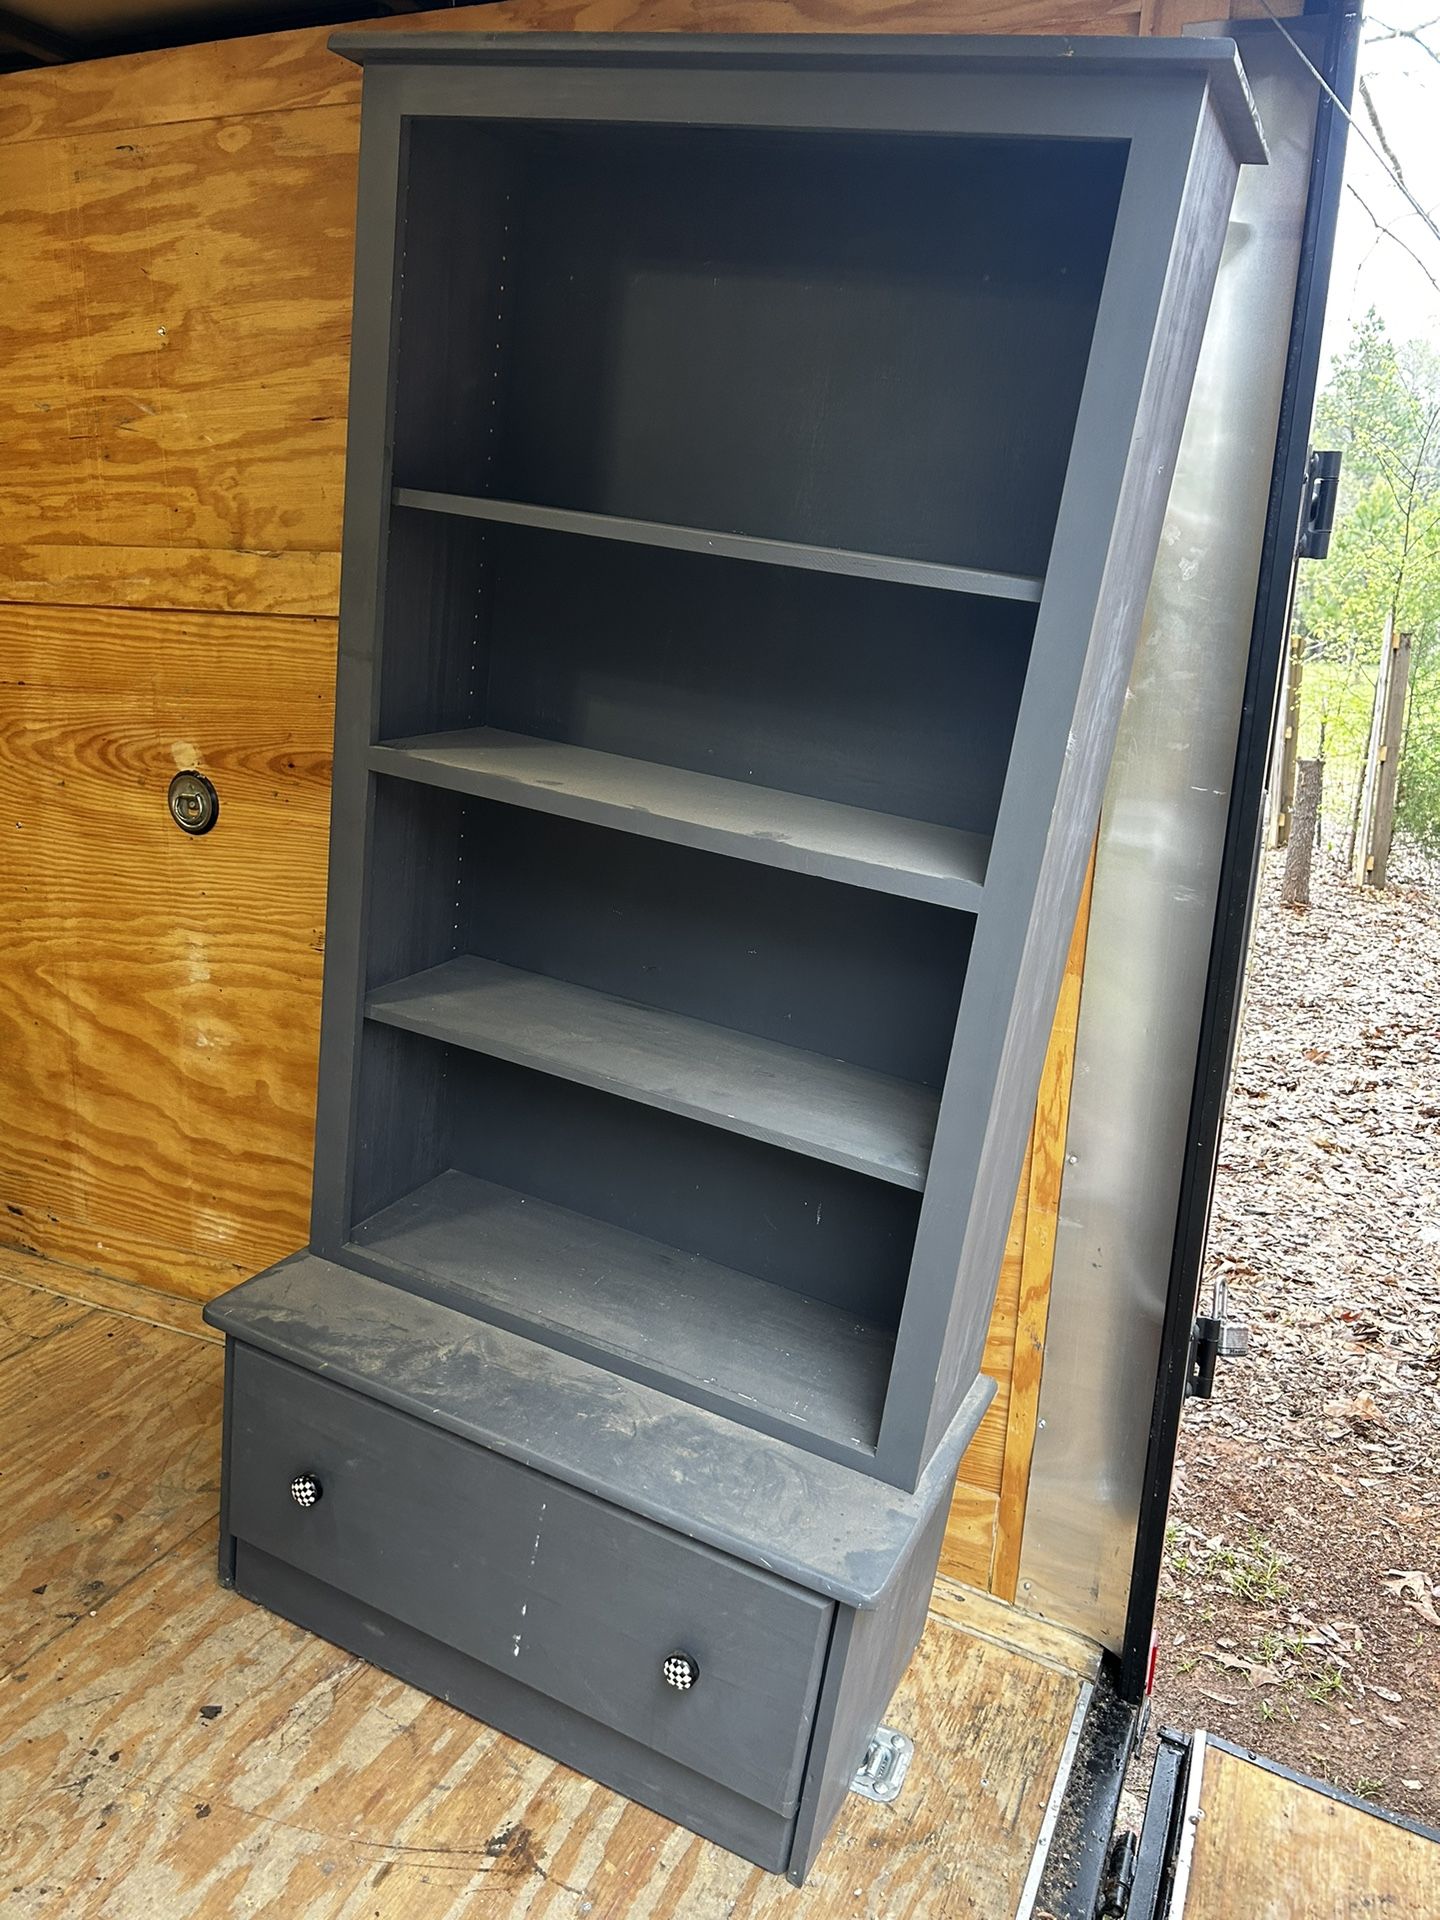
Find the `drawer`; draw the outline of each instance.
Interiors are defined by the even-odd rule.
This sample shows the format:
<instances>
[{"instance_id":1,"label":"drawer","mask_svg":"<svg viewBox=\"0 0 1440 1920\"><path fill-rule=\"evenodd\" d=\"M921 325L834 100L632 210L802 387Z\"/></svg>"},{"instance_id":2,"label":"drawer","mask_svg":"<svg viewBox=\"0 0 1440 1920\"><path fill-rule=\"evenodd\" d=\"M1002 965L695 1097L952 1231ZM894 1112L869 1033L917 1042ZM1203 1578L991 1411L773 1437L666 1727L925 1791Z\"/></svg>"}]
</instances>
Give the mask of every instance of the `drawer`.
<instances>
[{"instance_id":1,"label":"drawer","mask_svg":"<svg viewBox=\"0 0 1440 1920\"><path fill-rule=\"evenodd\" d=\"M834 1604L351 1390L233 1342L228 1527L233 1535L766 1808L789 1815L797 1803ZM663 1669L672 1653L689 1657L697 1676L684 1691L668 1683ZM313 1506L296 1503L291 1481L310 1474L320 1487Z\"/></svg>"}]
</instances>

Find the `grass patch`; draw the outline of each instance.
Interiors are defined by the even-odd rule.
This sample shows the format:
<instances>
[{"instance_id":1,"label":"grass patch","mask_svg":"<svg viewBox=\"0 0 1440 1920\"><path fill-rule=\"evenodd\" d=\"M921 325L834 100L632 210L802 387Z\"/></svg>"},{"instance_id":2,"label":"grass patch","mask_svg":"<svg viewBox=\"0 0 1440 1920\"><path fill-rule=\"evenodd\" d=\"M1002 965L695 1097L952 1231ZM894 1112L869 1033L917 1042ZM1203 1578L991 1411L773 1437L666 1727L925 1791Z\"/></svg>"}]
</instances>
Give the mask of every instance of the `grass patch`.
<instances>
[{"instance_id":1,"label":"grass patch","mask_svg":"<svg viewBox=\"0 0 1440 1920\"><path fill-rule=\"evenodd\" d=\"M1164 1540L1165 1558L1172 1571L1182 1577L1191 1571L1193 1563L1183 1543L1189 1530L1171 1522L1166 1524Z\"/></svg>"},{"instance_id":2,"label":"grass patch","mask_svg":"<svg viewBox=\"0 0 1440 1920\"><path fill-rule=\"evenodd\" d=\"M1250 1604L1267 1604L1282 1601L1290 1596L1283 1570L1286 1559L1252 1526L1240 1541L1228 1542L1222 1534L1205 1541L1195 1528L1171 1521L1165 1531L1165 1565L1171 1574L1182 1580L1193 1576L1213 1592L1219 1587ZM1200 1617L1209 1622L1214 1618L1214 1608L1208 1606ZM1194 1605L1192 1594L1185 1594L1186 1604Z\"/></svg>"},{"instance_id":3,"label":"grass patch","mask_svg":"<svg viewBox=\"0 0 1440 1920\"><path fill-rule=\"evenodd\" d=\"M1268 1630L1257 1639L1257 1657L1263 1664L1274 1667L1284 1660L1297 1662L1305 1660L1307 1652L1305 1637L1298 1630L1287 1633L1275 1630Z\"/></svg>"},{"instance_id":4,"label":"grass patch","mask_svg":"<svg viewBox=\"0 0 1440 1920\"><path fill-rule=\"evenodd\" d=\"M1282 1571L1286 1559L1252 1527L1244 1541L1229 1544L1219 1541L1206 1547L1206 1571L1222 1586L1247 1604L1268 1604L1289 1598L1289 1589Z\"/></svg>"},{"instance_id":5,"label":"grass patch","mask_svg":"<svg viewBox=\"0 0 1440 1920\"><path fill-rule=\"evenodd\" d=\"M1331 1701L1344 1692L1344 1677L1342 1671L1328 1663L1321 1673L1312 1678L1305 1688L1306 1697L1320 1703Z\"/></svg>"}]
</instances>

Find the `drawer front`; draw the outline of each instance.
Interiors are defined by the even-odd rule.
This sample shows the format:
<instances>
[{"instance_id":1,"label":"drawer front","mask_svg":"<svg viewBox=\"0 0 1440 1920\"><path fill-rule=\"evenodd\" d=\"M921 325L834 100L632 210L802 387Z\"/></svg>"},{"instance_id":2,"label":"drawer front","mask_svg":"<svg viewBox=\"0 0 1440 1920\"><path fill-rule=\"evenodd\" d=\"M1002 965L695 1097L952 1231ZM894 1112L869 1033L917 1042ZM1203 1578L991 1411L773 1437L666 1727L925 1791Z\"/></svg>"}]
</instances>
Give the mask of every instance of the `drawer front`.
<instances>
[{"instance_id":1,"label":"drawer front","mask_svg":"<svg viewBox=\"0 0 1440 1920\"><path fill-rule=\"evenodd\" d=\"M768 1808L788 1815L796 1804L834 1608L829 1602L345 1388L237 1343L230 1410L228 1526L237 1537ZM671 1654L688 1655L697 1677L684 1691L667 1682L663 1667ZM307 1474L319 1485L313 1505L298 1503L291 1482Z\"/></svg>"}]
</instances>

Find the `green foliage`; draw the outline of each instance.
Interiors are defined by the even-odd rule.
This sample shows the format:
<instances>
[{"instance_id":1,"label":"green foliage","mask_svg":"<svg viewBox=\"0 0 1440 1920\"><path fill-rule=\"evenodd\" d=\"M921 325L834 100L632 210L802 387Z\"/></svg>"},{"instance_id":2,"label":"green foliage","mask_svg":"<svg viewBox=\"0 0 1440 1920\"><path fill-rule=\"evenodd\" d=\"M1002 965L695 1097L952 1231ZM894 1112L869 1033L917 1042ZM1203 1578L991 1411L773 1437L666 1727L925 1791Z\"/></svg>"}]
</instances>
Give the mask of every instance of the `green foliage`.
<instances>
[{"instance_id":1,"label":"green foliage","mask_svg":"<svg viewBox=\"0 0 1440 1920\"><path fill-rule=\"evenodd\" d=\"M1356 329L1317 406L1313 444L1340 447L1345 456L1337 527L1327 561L1302 565L1295 624L1307 643L1301 702L1301 753L1323 751L1327 761L1325 814L1333 841L1347 836L1365 760L1377 671L1387 620L1412 637L1411 695L1400 772L1397 824L1417 838L1440 845L1440 356L1425 342L1397 345L1373 311Z\"/></svg>"},{"instance_id":2,"label":"green foliage","mask_svg":"<svg viewBox=\"0 0 1440 1920\"><path fill-rule=\"evenodd\" d=\"M1440 849L1440 683L1440 673L1435 672L1432 652L1431 670L1422 686L1412 692L1401 768L1397 812L1397 826L1431 848Z\"/></svg>"},{"instance_id":3,"label":"green foliage","mask_svg":"<svg viewBox=\"0 0 1440 1920\"><path fill-rule=\"evenodd\" d=\"M1314 443L1341 446L1346 454L1347 479L1363 487L1380 478L1402 493L1418 478L1420 492L1433 497L1440 487L1440 448L1433 431L1437 392L1440 388L1440 359L1431 343L1417 340L1398 347L1390 338L1382 320L1373 309L1356 326L1346 352L1333 364L1330 380L1316 403Z\"/></svg>"},{"instance_id":4,"label":"green foliage","mask_svg":"<svg viewBox=\"0 0 1440 1920\"><path fill-rule=\"evenodd\" d=\"M1373 663L1367 669L1358 663L1311 654L1303 665L1299 754L1304 758L1322 757L1325 763L1321 827L1322 844L1345 855L1356 797L1363 774L1370 733L1376 669ZM1378 663L1379 642L1373 649Z\"/></svg>"}]
</instances>

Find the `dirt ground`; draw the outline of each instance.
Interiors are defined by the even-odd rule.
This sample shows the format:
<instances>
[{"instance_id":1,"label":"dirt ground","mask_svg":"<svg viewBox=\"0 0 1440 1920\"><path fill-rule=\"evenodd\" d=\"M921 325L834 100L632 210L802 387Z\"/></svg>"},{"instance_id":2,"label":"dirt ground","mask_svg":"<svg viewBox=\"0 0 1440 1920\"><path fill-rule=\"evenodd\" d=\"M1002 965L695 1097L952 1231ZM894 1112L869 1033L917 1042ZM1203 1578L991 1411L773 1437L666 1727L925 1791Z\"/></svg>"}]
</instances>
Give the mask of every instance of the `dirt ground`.
<instances>
[{"instance_id":1,"label":"dirt ground","mask_svg":"<svg viewBox=\"0 0 1440 1920\"><path fill-rule=\"evenodd\" d=\"M1412 854L1396 859L1386 892L1354 889L1334 865L1317 859L1308 913L1278 905L1280 855L1272 856L1260 909L1243 1032L1224 1135L1206 1278L1225 1275L1233 1315L1251 1326L1250 1357L1222 1364L1214 1400L1186 1408L1162 1579L1154 1723L1209 1728L1393 1809L1440 1824L1440 1126L1440 863Z\"/></svg>"}]
</instances>

